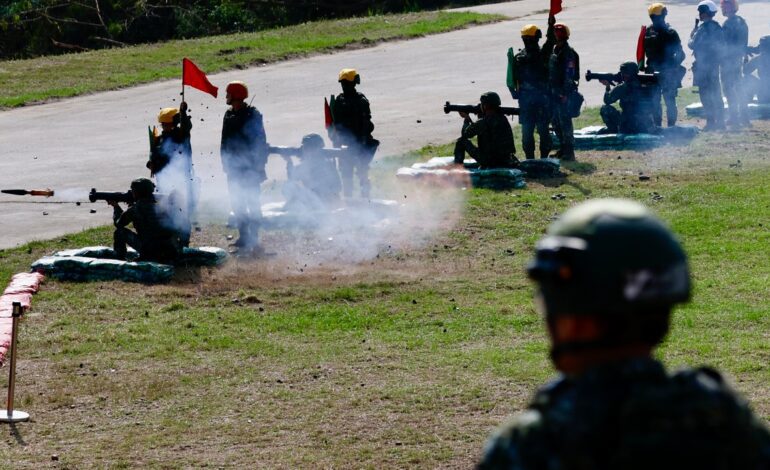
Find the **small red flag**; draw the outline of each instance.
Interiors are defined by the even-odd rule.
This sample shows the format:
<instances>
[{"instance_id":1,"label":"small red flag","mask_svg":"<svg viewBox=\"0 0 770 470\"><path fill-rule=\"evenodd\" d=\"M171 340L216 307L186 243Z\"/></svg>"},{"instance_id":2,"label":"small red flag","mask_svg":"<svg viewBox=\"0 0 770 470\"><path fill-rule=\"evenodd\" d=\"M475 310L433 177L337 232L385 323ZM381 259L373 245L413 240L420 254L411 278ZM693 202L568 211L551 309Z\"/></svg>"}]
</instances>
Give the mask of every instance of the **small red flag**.
<instances>
[{"instance_id":1,"label":"small red flag","mask_svg":"<svg viewBox=\"0 0 770 470\"><path fill-rule=\"evenodd\" d=\"M636 55L637 63L640 68L644 68L644 62L645 54L644 41L646 34L646 26L642 26L638 39L636 51Z\"/></svg>"},{"instance_id":2,"label":"small red flag","mask_svg":"<svg viewBox=\"0 0 770 470\"><path fill-rule=\"evenodd\" d=\"M216 99L218 92L218 88L210 83L205 73L200 70L193 62L186 58L183 58L183 74L182 72L183 86L187 85L213 95Z\"/></svg>"},{"instance_id":3,"label":"small red flag","mask_svg":"<svg viewBox=\"0 0 770 470\"><path fill-rule=\"evenodd\" d=\"M560 12L562 11L562 0L551 0L550 5L550 16L554 16Z\"/></svg>"},{"instance_id":4,"label":"small red flag","mask_svg":"<svg viewBox=\"0 0 770 470\"><path fill-rule=\"evenodd\" d=\"M324 100L324 110L325 124L325 128L328 129L332 126L333 122L333 119L331 109L327 99L325 97Z\"/></svg>"}]
</instances>

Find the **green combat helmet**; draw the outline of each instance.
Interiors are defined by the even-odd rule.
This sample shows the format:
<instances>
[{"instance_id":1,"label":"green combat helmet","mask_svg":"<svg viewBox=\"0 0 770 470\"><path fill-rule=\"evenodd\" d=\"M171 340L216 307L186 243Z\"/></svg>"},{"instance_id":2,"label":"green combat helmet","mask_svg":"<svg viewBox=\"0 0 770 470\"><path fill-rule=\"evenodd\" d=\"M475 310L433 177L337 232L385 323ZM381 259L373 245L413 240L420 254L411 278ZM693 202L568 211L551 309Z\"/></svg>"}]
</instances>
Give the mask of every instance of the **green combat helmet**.
<instances>
[{"instance_id":1,"label":"green combat helmet","mask_svg":"<svg viewBox=\"0 0 770 470\"><path fill-rule=\"evenodd\" d=\"M497 107L501 106L501 100L498 94L490 91L485 93L480 96L480 102L483 104Z\"/></svg>"},{"instance_id":2,"label":"green combat helmet","mask_svg":"<svg viewBox=\"0 0 770 470\"><path fill-rule=\"evenodd\" d=\"M150 197L153 193L155 188L155 184L150 180L146 178L139 178L131 181L130 189L136 194L137 198Z\"/></svg>"},{"instance_id":3,"label":"green combat helmet","mask_svg":"<svg viewBox=\"0 0 770 470\"><path fill-rule=\"evenodd\" d=\"M636 75L639 73L639 67L637 63L628 61L630 62L625 62L621 65L619 70L621 74Z\"/></svg>"},{"instance_id":4,"label":"green combat helmet","mask_svg":"<svg viewBox=\"0 0 770 470\"><path fill-rule=\"evenodd\" d=\"M302 138L301 146L304 151L315 151L324 148L324 141L322 137L318 134L313 133L306 135Z\"/></svg>"},{"instance_id":5,"label":"green combat helmet","mask_svg":"<svg viewBox=\"0 0 770 470\"><path fill-rule=\"evenodd\" d=\"M535 258L528 268L529 277L538 283L549 325L559 315L579 316L583 315L603 318L607 328L598 339L580 343L555 345L552 356L562 352L614 346L633 343L655 345L662 340L668 329L668 319L673 305L688 301L690 294L690 277L685 253L671 232L645 207L632 201L615 199L600 199L586 202L569 210L549 228L547 236L538 243Z\"/></svg>"}]
</instances>

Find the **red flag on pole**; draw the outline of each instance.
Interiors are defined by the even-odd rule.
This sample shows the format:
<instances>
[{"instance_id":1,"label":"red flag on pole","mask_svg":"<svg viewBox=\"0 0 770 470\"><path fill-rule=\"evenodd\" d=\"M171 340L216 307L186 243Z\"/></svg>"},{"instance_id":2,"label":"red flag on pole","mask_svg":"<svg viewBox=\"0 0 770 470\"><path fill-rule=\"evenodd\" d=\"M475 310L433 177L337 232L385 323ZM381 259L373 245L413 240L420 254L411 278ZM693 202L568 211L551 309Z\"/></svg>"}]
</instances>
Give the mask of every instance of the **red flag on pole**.
<instances>
[{"instance_id":1,"label":"red flag on pole","mask_svg":"<svg viewBox=\"0 0 770 470\"><path fill-rule=\"evenodd\" d=\"M193 62L186 58L183 58L183 72L182 76L183 82L183 86L187 85L217 97L218 92L218 88L210 83L205 73L200 70Z\"/></svg>"},{"instance_id":2,"label":"red flag on pole","mask_svg":"<svg viewBox=\"0 0 770 470\"><path fill-rule=\"evenodd\" d=\"M328 129L332 126L333 122L333 118L330 106L327 99L325 97L324 100L324 112L325 124L325 128Z\"/></svg>"},{"instance_id":3,"label":"red flag on pole","mask_svg":"<svg viewBox=\"0 0 770 470\"><path fill-rule=\"evenodd\" d=\"M550 16L554 16L560 12L562 11L562 0L551 0L550 5Z\"/></svg>"},{"instance_id":4,"label":"red flag on pole","mask_svg":"<svg viewBox=\"0 0 770 470\"><path fill-rule=\"evenodd\" d=\"M638 39L636 51L636 57L638 66L639 65L640 69L644 69L644 62L645 54L644 41L646 34L646 26L642 26Z\"/></svg>"}]
</instances>

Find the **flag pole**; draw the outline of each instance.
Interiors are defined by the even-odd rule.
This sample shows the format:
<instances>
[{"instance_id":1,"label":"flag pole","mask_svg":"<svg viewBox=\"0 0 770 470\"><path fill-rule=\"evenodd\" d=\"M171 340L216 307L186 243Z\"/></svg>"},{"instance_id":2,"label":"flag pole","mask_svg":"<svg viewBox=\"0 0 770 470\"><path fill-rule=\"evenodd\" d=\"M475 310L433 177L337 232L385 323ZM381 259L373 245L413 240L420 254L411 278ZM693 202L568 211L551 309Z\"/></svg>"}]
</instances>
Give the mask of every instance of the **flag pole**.
<instances>
[{"instance_id":1,"label":"flag pole","mask_svg":"<svg viewBox=\"0 0 770 470\"><path fill-rule=\"evenodd\" d=\"M185 74L184 57L182 63L183 68L182 73L182 93L181 91L182 102L186 101L185 100L184 96L185 90L184 86L185 82Z\"/></svg>"}]
</instances>

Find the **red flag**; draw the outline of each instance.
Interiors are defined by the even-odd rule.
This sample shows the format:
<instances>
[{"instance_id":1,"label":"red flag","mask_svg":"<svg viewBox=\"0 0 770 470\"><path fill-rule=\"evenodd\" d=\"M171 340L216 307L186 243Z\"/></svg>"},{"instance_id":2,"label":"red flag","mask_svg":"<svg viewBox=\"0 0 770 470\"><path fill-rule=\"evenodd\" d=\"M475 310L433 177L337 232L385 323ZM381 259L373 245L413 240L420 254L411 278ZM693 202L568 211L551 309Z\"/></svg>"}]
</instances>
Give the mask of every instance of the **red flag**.
<instances>
[{"instance_id":1,"label":"red flag","mask_svg":"<svg viewBox=\"0 0 770 470\"><path fill-rule=\"evenodd\" d=\"M646 34L646 26L642 26L638 39L636 51L636 57L638 66L639 65L640 69L644 69L644 62L645 54L644 41Z\"/></svg>"},{"instance_id":2,"label":"red flag","mask_svg":"<svg viewBox=\"0 0 770 470\"><path fill-rule=\"evenodd\" d=\"M562 11L562 0L551 0L550 5L550 16L554 16L560 12Z\"/></svg>"},{"instance_id":3,"label":"red flag","mask_svg":"<svg viewBox=\"0 0 770 470\"><path fill-rule=\"evenodd\" d=\"M187 85L213 95L216 99L218 92L218 88L210 83L205 73L200 70L193 62L184 57L183 62L183 74L182 72L183 86Z\"/></svg>"},{"instance_id":4,"label":"red flag","mask_svg":"<svg viewBox=\"0 0 770 470\"><path fill-rule=\"evenodd\" d=\"M325 97L324 100L324 110L325 124L325 128L328 129L332 126L333 122L333 119L331 109L327 99Z\"/></svg>"}]
</instances>

